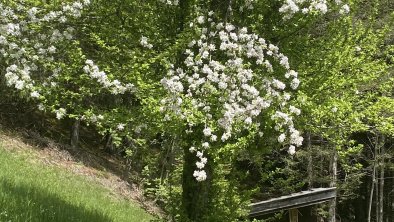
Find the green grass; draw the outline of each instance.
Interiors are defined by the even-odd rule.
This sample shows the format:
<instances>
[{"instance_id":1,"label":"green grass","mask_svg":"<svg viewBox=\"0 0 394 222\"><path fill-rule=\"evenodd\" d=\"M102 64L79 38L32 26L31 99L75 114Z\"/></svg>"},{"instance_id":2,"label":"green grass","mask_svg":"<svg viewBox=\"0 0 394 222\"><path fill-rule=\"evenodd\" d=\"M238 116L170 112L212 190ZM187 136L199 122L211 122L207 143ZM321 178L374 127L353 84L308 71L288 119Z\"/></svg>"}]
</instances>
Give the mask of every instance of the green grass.
<instances>
[{"instance_id":1,"label":"green grass","mask_svg":"<svg viewBox=\"0 0 394 222\"><path fill-rule=\"evenodd\" d=\"M22 154L6 152L0 145L0 222L70 222L74 221L83 222L95 222L124 221L131 222L136 221L140 222L149 221L154 218L135 204L113 195L106 189L93 182L86 179L81 176L77 176L58 168L46 166L36 161L31 161L31 157L26 153Z\"/></svg>"}]
</instances>

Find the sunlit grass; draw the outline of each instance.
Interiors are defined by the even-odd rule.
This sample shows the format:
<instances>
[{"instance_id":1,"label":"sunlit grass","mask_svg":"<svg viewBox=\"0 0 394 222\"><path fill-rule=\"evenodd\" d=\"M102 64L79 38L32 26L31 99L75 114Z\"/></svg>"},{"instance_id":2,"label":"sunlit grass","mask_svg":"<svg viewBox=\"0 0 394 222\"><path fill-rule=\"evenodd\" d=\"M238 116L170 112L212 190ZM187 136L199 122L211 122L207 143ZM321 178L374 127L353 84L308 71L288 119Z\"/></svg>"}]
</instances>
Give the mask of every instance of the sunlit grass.
<instances>
[{"instance_id":1,"label":"sunlit grass","mask_svg":"<svg viewBox=\"0 0 394 222\"><path fill-rule=\"evenodd\" d=\"M81 176L77 176L57 168L51 167L29 160L29 156L6 151L0 146L0 221L9 222L19 222L35 221L39 222L84 221L94 222L115 221L126 221L131 222L136 221L141 222L148 221L154 218L142 209L129 201L114 196L107 190Z\"/></svg>"}]
</instances>

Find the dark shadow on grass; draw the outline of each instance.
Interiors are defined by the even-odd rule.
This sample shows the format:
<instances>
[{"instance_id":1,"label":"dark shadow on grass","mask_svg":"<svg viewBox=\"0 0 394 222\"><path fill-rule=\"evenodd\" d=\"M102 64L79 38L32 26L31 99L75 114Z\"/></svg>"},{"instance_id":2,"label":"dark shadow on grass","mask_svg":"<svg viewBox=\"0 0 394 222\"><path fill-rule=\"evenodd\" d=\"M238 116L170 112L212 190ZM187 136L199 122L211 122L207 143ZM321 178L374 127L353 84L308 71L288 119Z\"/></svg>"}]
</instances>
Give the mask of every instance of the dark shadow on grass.
<instances>
[{"instance_id":1,"label":"dark shadow on grass","mask_svg":"<svg viewBox=\"0 0 394 222\"><path fill-rule=\"evenodd\" d=\"M31 186L27 184L21 184L15 185L10 181L3 178L0 182L0 221L32 222L102 222L108 222L112 221L109 217L103 214L102 212L86 209L82 206L77 206L69 203L56 194L50 193L41 188Z\"/></svg>"}]
</instances>

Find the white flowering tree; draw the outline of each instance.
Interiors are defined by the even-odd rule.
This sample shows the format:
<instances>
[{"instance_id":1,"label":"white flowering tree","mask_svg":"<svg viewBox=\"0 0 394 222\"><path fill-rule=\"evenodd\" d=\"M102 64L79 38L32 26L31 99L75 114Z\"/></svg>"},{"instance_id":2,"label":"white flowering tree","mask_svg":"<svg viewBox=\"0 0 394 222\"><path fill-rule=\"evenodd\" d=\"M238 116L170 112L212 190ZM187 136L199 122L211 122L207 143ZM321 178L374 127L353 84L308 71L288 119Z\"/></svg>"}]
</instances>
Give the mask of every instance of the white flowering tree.
<instances>
[{"instance_id":1,"label":"white flowering tree","mask_svg":"<svg viewBox=\"0 0 394 222\"><path fill-rule=\"evenodd\" d=\"M3 32L0 36L1 64L3 68L3 77L7 86L19 92L20 96L36 103L39 110L54 114L57 119L75 119L74 133L78 134L77 130L81 121L95 125L100 133L114 135L130 135L128 128L132 127L130 123L136 115L129 110L135 102L137 76L129 75L132 64L129 66L121 65L121 59L125 60L130 58L129 48L109 47L94 30L94 17L101 13L98 9L97 2L93 3L87 0L66 2L59 5L40 3L33 1L7 1L0 4L0 27ZM138 41L142 35L138 33L133 35L135 43L133 47L137 48L135 54L139 54L149 47ZM126 53L119 58L111 60L113 53L122 50Z\"/></svg>"},{"instance_id":2,"label":"white flowering tree","mask_svg":"<svg viewBox=\"0 0 394 222\"><path fill-rule=\"evenodd\" d=\"M228 159L222 155L227 152L237 155L241 154L242 145L238 144L243 138L248 137L251 141L255 137L264 138L265 129L273 127L277 132L277 142L288 144L288 153L294 154L296 146L300 146L303 140L299 131L294 128L293 117L300 114L300 110L289 104L292 93L299 85L296 71L291 70L287 57L281 53L277 47L259 36L248 32L247 28L239 28L229 23L215 22L214 13L210 11L206 16L201 15L189 25L196 33L196 39L191 40L184 52L185 58L177 65L172 65L166 77L161 81L169 96L162 100L163 110L166 120L185 126L184 133L189 141L189 147L185 148L183 204L193 221L198 214L198 209L193 210L195 204L186 204L193 202L197 204L207 204L209 195L203 192L209 192L206 187L214 180L217 173L214 169ZM196 189L202 189L201 195L195 193ZM207 180L206 185L196 184ZM192 189L187 189L192 183Z\"/></svg>"},{"instance_id":3,"label":"white flowering tree","mask_svg":"<svg viewBox=\"0 0 394 222\"><path fill-rule=\"evenodd\" d=\"M169 65L169 73L160 81L169 94L161 102L166 121L183 126L184 138L187 142L184 148L183 187L183 206L188 218L193 221L216 220L203 216L216 204L210 198L218 187L230 193L237 189L235 184L224 185L223 180L233 177L230 162L242 158L253 146L253 141L262 140L269 144L274 141L283 145L292 156L297 147L302 145L303 138L294 125L294 117L300 114L300 110L292 104L291 97L300 84L297 72L290 68L289 59L276 46L259 35L250 31L248 27L232 25L229 21L240 24L250 25L249 17L244 13L253 13L254 8L264 7L264 2L259 3L252 1L232 3L232 1L224 2L212 1L192 14L193 19L184 26L193 33L182 54L175 63ZM349 6L340 0L330 3L324 1L284 1L271 16L280 16L282 20L289 22L295 16L323 14L335 9L336 13L344 14L349 12ZM231 203L238 206L243 201L239 200ZM208 11L212 6L214 11Z\"/></svg>"},{"instance_id":4,"label":"white flowering tree","mask_svg":"<svg viewBox=\"0 0 394 222\"><path fill-rule=\"evenodd\" d=\"M238 29L231 24L215 23L211 17L213 12L206 17L200 15L196 21L197 30L200 34L199 38L190 42L185 52L186 56L182 67L175 67L169 71L168 76L162 79L162 84L169 93L169 97L163 100L163 109L171 112L165 116L165 119L175 118L187 124L188 128L185 133L201 133L202 141L195 141L194 146L190 147L189 151L196 154L200 160L196 164L194 175L197 181L203 181L207 178L204 169L207 160L202 153L209 153L210 147L216 144L223 144L232 139L236 139L243 130L260 129L260 119L266 120L266 114L275 123L274 127L280 134L278 138L279 143L290 142L289 152L294 153L294 146L302 145L302 138L299 133L294 127L292 116L300 114L300 110L288 104L292 90L296 90L300 82L297 77L297 72L291 70L286 56L280 53L278 47L268 43L262 38L255 34L249 34L246 28ZM277 73L284 72L281 79ZM262 129L258 134L263 137ZM278 71L274 71L275 67Z\"/></svg>"}]
</instances>

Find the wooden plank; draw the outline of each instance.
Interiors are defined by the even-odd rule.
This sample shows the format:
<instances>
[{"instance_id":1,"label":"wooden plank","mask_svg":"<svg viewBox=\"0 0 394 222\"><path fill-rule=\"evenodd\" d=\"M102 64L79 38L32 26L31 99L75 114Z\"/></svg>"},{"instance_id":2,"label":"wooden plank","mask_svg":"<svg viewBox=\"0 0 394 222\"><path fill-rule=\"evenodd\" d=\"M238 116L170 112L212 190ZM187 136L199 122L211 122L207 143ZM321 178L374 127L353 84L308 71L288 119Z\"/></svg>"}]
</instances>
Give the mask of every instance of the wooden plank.
<instances>
[{"instance_id":1,"label":"wooden plank","mask_svg":"<svg viewBox=\"0 0 394 222\"><path fill-rule=\"evenodd\" d=\"M272 213L281 210L286 210L294 208L298 208L313 205L324 202L328 201L336 197L336 188L335 187L331 188L318 188L289 195L260 202L254 203L250 205L251 209L249 216L254 217L261 215Z\"/></svg>"},{"instance_id":2,"label":"wooden plank","mask_svg":"<svg viewBox=\"0 0 394 222\"><path fill-rule=\"evenodd\" d=\"M289 212L289 216L290 222L298 222L298 210L294 208L292 209L290 209Z\"/></svg>"}]
</instances>

